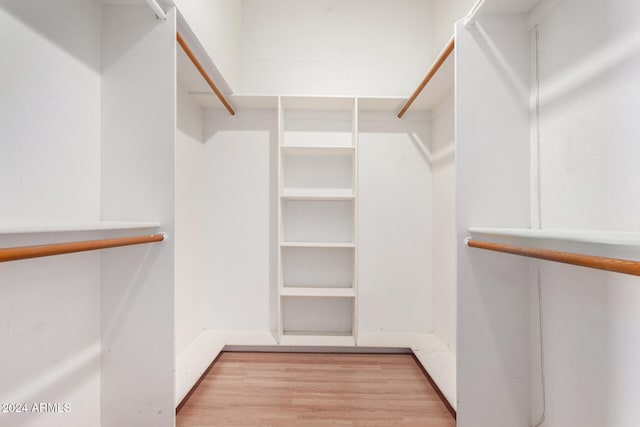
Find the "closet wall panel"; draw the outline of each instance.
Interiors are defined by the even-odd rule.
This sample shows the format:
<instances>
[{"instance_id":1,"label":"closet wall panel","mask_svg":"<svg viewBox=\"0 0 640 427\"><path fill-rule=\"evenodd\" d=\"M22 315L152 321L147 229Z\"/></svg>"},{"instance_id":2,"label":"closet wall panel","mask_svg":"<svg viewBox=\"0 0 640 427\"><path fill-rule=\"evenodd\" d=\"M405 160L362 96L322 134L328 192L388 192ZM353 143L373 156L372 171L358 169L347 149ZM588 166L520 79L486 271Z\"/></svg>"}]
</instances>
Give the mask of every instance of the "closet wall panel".
<instances>
[{"instance_id":1,"label":"closet wall panel","mask_svg":"<svg viewBox=\"0 0 640 427\"><path fill-rule=\"evenodd\" d=\"M529 77L528 34L525 17L500 17L484 17L481 25L468 29L460 21L456 28L456 200L457 242L463 242L471 226L479 225L486 226L496 225L529 228L529 194ZM529 276L529 260L515 258L506 263L502 255L475 252L463 245L458 245L457 273L458 279L458 335L457 340L458 426L463 427L524 426L529 424L530 407Z\"/></svg>"},{"instance_id":2,"label":"closet wall panel","mask_svg":"<svg viewBox=\"0 0 640 427\"><path fill-rule=\"evenodd\" d=\"M275 111L244 111L235 118L220 110L210 110L205 113L205 144L204 155L207 166L204 174L205 190L205 274L207 282L205 294L205 326L210 329L255 330L265 331L276 329L276 305L277 203L277 123Z\"/></svg>"},{"instance_id":3,"label":"closet wall panel","mask_svg":"<svg viewBox=\"0 0 640 427\"><path fill-rule=\"evenodd\" d=\"M50 2L20 0L1 2L0 7L0 83L0 221L4 231L19 223L31 223L44 226L55 221L82 222L97 221L100 213L100 3L81 0ZM21 413L0 412L0 425L48 425L53 426L100 425L100 255L95 252L58 257L2 263L0 270L0 403L20 404ZM100 237L98 233L41 233L30 234L3 232L0 236L0 248L39 244L53 240L78 240ZM40 402L56 404L63 413L43 413L33 410Z\"/></svg>"},{"instance_id":4,"label":"closet wall panel","mask_svg":"<svg viewBox=\"0 0 640 427\"><path fill-rule=\"evenodd\" d=\"M63 256L3 263L0 272L0 344L0 375L2 382L0 389L0 401L7 404L13 403L26 404L28 409L21 413L0 413L0 425L43 425L60 427L74 425L100 425L100 255L95 252ZM30 244L39 240L19 236L0 236L0 245L5 246ZM33 405L41 402L59 404L62 414L33 412ZM61 239L77 239L79 235L72 233L61 233L54 236ZM63 411L66 402L68 411ZM82 233L81 239L88 236Z\"/></svg>"},{"instance_id":5,"label":"closet wall panel","mask_svg":"<svg viewBox=\"0 0 640 427\"><path fill-rule=\"evenodd\" d=\"M175 242L175 293L176 351L179 352L204 329L204 268L206 256L204 249L204 236L205 216L203 211L205 199L203 125L203 112L182 88L178 87L176 146L176 198L175 213L176 217Z\"/></svg>"},{"instance_id":6,"label":"closet wall panel","mask_svg":"<svg viewBox=\"0 0 640 427\"><path fill-rule=\"evenodd\" d=\"M58 3L16 0L3 2L0 6L0 50L4 59L0 72L0 140L0 192L2 199L0 206L0 220L12 222L21 221L94 221L99 219L100 211L100 59L100 5L82 0L66 0Z\"/></svg>"},{"instance_id":7,"label":"closet wall panel","mask_svg":"<svg viewBox=\"0 0 640 427\"><path fill-rule=\"evenodd\" d=\"M640 146L637 142L640 126L638 119L638 100L640 96L640 34L637 23L640 18L640 3L616 0L563 0L539 21L540 117L540 139L541 225L545 228L640 232L638 217L640 210ZM541 275L547 397L547 419L550 426L595 425L622 427L635 425L640 416L635 397L640 393L640 369L634 356L640 352L640 289L637 277L542 263ZM532 394L534 413L541 413L541 386L536 380ZM582 248L587 251L612 252L615 247L600 245ZM532 304L532 325L537 325L537 291ZM539 353L534 349L534 376L539 377ZM637 247L629 247L623 258L637 258ZM531 45L535 48L535 34L532 30ZM532 332L537 343L537 328Z\"/></svg>"},{"instance_id":8,"label":"closet wall panel","mask_svg":"<svg viewBox=\"0 0 640 427\"><path fill-rule=\"evenodd\" d=\"M175 11L169 11L167 21L159 23L146 6L105 5L103 9L102 38L102 220L153 219L160 222L169 238L159 245L133 247L102 253L103 280L102 287L102 427L131 425L160 427L173 425L174 397L173 389L174 351L174 185L176 114L176 40Z\"/></svg>"},{"instance_id":9,"label":"closet wall panel","mask_svg":"<svg viewBox=\"0 0 640 427\"><path fill-rule=\"evenodd\" d=\"M432 278L433 322L433 332L455 355L456 349L456 300L457 278L456 251L457 247L455 198L456 184L454 101L453 93L435 108L431 115L432 132L431 149L433 160L431 167L432 173L433 211L432 225L433 241L433 274Z\"/></svg>"},{"instance_id":10,"label":"closet wall panel","mask_svg":"<svg viewBox=\"0 0 640 427\"><path fill-rule=\"evenodd\" d=\"M374 112L361 112L359 118L359 285L360 306L358 326L361 332L432 332L432 305L430 280L432 272L431 222L432 218L432 177L429 162L423 151L430 144L430 129L427 113L420 112L401 121L387 114Z\"/></svg>"}]
</instances>

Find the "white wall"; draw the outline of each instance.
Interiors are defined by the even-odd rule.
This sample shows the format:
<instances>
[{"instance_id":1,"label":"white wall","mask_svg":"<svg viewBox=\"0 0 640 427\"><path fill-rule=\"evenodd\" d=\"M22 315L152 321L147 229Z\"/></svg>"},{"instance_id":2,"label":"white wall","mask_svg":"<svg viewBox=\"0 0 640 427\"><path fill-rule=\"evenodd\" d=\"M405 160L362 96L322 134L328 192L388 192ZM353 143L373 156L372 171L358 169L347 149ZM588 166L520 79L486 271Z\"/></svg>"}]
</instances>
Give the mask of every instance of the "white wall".
<instances>
[{"instance_id":1,"label":"white wall","mask_svg":"<svg viewBox=\"0 0 640 427\"><path fill-rule=\"evenodd\" d=\"M426 115L408 115L401 121L387 113L369 113L361 112L359 123L358 159L359 169L359 281L358 287L359 309L358 327L361 332L432 332L432 311L430 278L432 273L431 223L432 219L432 180L430 166L423 150L428 146L430 138L429 120Z\"/></svg>"},{"instance_id":2,"label":"white wall","mask_svg":"<svg viewBox=\"0 0 640 427\"><path fill-rule=\"evenodd\" d=\"M0 412L0 424L10 426L67 426L100 425L100 255L95 253L79 254L3 263L0 273L0 375L2 379L0 398L2 402L23 402L28 404L28 413L9 414ZM51 233L46 236L0 235L0 247L22 246L60 241L101 238L94 233ZM67 404L71 412L59 414L31 412L33 404L41 402Z\"/></svg>"},{"instance_id":3,"label":"white wall","mask_svg":"<svg viewBox=\"0 0 640 427\"><path fill-rule=\"evenodd\" d=\"M3 1L0 7L0 50L5 58L0 69L0 115L1 119L0 134L2 142L0 146L0 219L8 221L86 221L99 219L100 151L100 42L99 24L100 10L92 1L66 0L58 2L17 1Z\"/></svg>"},{"instance_id":4,"label":"white wall","mask_svg":"<svg viewBox=\"0 0 640 427\"><path fill-rule=\"evenodd\" d=\"M100 4L79 0L69 0L53 3L20 0L1 2L0 7L0 51L2 55L0 94L0 223L5 226L18 222L96 221L100 214ZM86 253L58 257L2 263L0 272L0 403L23 402L28 404L28 413L9 414L0 412L0 426L39 426L100 425L100 254ZM22 246L68 240L99 238L95 233L47 233L43 234L0 234L0 247ZM32 404L38 402L66 404L71 412L59 414L32 412Z\"/></svg>"},{"instance_id":5,"label":"white wall","mask_svg":"<svg viewBox=\"0 0 640 427\"><path fill-rule=\"evenodd\" d=\"M226 81L235 93L241 87L242 33L242 18L243 0L174 0L175 3Z\"/></svg>"},{"instance_id":6,"label":"white wall","mask_svg":"<svg viewBox=\"0 0 640 427\"><path fill-rule=\"evenodd\" d=\"M204 197L205 244L204 257L206 281L205 302L205 327L212 329L264 330L276 330L276 264L275 257L277 245L276 223L277 179L277 123L275 111L244 111L233 118L222 110L209 110L205 112L204 133L204 161L206 165L203 176L205 184Z\"/></svg>"},{"instance_id":7,"label":"white wall","mask_svg":"<svg viewBox=\"0 0 640 427\"><path fill-rule=\"evenodd\" d=\"M177 97L176 162L176 200L175 209L176 221L175 240L176 244L175 267L175 328L176 351L182 350L204 327L203 303L204 295L204 243L202 235L204 224L203 206L206 195L204 191L205 186L204 177L203 112L182 88L178 86Z\"/></svg>"},{"instance_id":8,"label":"white wall","mask_svg":"<svg viewBox=\"0 0 640 427\"><path fill-rule=\"evenodd\" d=\"M413 90L428 67L431 59L430 3L422 0L407 0L391 2L387 0L357 0L347 1L333 0L311 1L285 0L243 0L243 55L241 93L333 95L407 95Z\"/></svg>"},{"instance_id":9,"label":"white wall","mask_svg":"<svg viewBox=\"0 0 640 427\"><path fill-rule=\"evenodd\" d=\"M433 267L432 283L433 319L433 332L455 355L456 347L456 251L457 244L455 214L455 149L454 96L452 94L435 108L431 115L432 123L431 151L435 160L432 165L433 218L432 222Z\"/></svg>"},{"instance_id":10,"label":"white wall","mask_svg":"<svg viewBox=\"0 0 640 427\"><path fill-rule=\"evenodd\" d=\"M640 34L637 23L640 18L640 4L634 1L612 0L562 0L539 23L540 38L541 106L540 136L541 194L542 227L547 228L595 229L639 231L640 191L640 146L636 143L640 129L638 99L640 92ZM640 414L636 399L640 391L640 370L635 356L640 352L640 296L639 279L629 276L543 263L541 270L543 297L544 331L548 426L589 426L627 427L637 425ZM533 418L540 413L540 388L538 380L534 384ZM532 303L532 332L537 339L537 293ZM534 348L533 378L539 378L538 349ZM532 31L531 38L534 47L535 36Z\"/></svg>"}]
</instances>

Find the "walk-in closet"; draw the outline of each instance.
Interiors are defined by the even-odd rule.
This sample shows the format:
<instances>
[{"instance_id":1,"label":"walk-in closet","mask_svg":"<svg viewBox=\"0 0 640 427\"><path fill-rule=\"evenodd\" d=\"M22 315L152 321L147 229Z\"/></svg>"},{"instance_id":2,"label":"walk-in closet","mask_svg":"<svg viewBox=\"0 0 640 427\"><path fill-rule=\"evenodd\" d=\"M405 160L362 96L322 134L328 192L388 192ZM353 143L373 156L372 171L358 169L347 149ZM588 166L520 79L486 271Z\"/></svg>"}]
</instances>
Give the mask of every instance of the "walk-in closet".
<instances>
[{"instance_id":1,"label":"walk-in closet","mask_svg":"<svg viewBox=\"0 0 640 427\"><path fill-rule=\"evenodd\" d=\"M640 147L634 140L640 129L640 3L630 0L0 0L0 427L174 427L177 413L218 358L243 359L248 352L275 352L292 364L292 353L323 354L316 359L349 364L354 353L375 354L411 355L459 427L633 427L640 424L638 354L640 350L640 187Z\"/></svg>"}]
</instances>

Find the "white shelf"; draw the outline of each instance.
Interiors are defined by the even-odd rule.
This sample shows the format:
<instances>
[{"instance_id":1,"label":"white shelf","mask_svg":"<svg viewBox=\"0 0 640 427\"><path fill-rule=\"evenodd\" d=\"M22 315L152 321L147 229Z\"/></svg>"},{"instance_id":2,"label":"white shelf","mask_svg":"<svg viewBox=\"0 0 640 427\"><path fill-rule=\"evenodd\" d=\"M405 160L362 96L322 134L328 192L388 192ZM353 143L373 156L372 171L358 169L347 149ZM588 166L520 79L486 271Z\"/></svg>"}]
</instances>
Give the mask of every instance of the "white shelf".
<instances>
[{"instance_id":1,"label":"white shelf","mask_svg":"<svg viewBox=\"0 0 640 427\"><path fill-rule=\"evenodd\" d=\"M321 333L320 334L291 332L285 331L280 340L280 345L291 346L335 346L339 347L344 346L355 346L355 342L352 335L341 334Z\"/></svg>"},{"instance_id":2,"label":"white shelf","mask_svg":"<svg viewBox=\"0 0 640 427\"><path fill-rule=\"evenodd\" d=\"M347 298L351 298L355 297L355 290L352 288L331 288L309 287L300 287L286 286L280 289L280 295L286 297L326 297Z\"/></svg>"},{"instance_id":3,"label":"white shelf","mask_svg":"<svg viewBox=\"0 0 640 427\"><path fill-rule=\"evenodd\" d=\"M283 96L282 99L283 108L286 110L300 110L323 111L351 111L354 104L354 97L336 96L312 96L303 95L299 96Z\"/></svg>"},{"instance_id":4,"label":"white shelf","mask_svg":"<svg viewBox=\"0 0 640 427\"><path fill-rule=\"evenodd\" d=\"M283 193L280 197L284 200L308 200L327 201L331 201L354 200L355 198L351 189L318 189L311 188L307 189L284 189Z\"/></svg>"},{"instance_id":5,"label":"white shelf","mask_svg":"<svg viewBox=\"0 0 640 427\"><path fill-rule=\"evenodd\" d=\"M137 229L152 229L161 227L159 222L135 222L113 221L97 221L95 222L81 222L75 223L71 222L49 223L0 223L0 234L18 234L39 233L62 232L104 231L126 230Z\"/></svg>"},{"instance_id":6,"label":"white shelf","mask_svg":"<svg viewBox=\"0 0 640 427\"><path fill-rule=\"evenodd\" d=\"M290 146L284 145L280 147L283 155L298 155L321 156L351 156L355 151L355 146L303 146L299 145L295 146Z\"/></svg>"},{"instance_id":7,"label":"white shelf","mask_svg":"<svg viewBox=\"0 0 640 427\"><path fill-rule=\"evenodd\" d=\"M284 242L279 246L284 247L312 248L355 248L355 244L351 242Z\"/></svg>"},{"instance_id":8,"label":"white shelf","mask_svg":"<svg viewBox=\"0 0 640 427\"><path fill-rule=\"evenodd\" d=\"M204 108L212 107L215 108L222 108L220 102L180 46L177 46L177 82L183 89L189 93L207 94L207 96L200 99L194 99ZM207 73L216 84L219 90L226 96L233 92L226 80L217 67L187 21L183 16L179 7L177 7L177 29L185 41Z\"/></svg>"},{"instance_id":9,"label":"white shelf","mask_svg":"<svg viewBox=\"0 0 640 427\"><path fill-rule=\"evenodd\" d=\"M407 100L406 96L394 96L392 97L364 97L358 98L358 104L359 112L376 112L395 113L399 112L402 107Z\"/></svg>"},{"instance_id":10,"label":"white shelf","mask_svg":"<svg viewBox=\"0 0 640 427\"><path fill-rule=\"evenodd\" d=\"M455 67L454 54L451 54L445 61L433 77L425 88L416 99L408 111L431 111L450 95L454 92L454 81Z\"/></svg>"},{"instance_id":11,"label":"white shelf","mask_svg":"<svg viewBox=\"0 0 640 427\"><path fill-rule=\"evenodd\" d=\"M609 231L599 230L580 230L558 229L536 229L514 228L470 228L470 233L476 235L480 235L500 237L523 238L532 239L562 241L570 242L600 244L626 246L640 246L640 232Z\"/></svg>"}]
</instances>

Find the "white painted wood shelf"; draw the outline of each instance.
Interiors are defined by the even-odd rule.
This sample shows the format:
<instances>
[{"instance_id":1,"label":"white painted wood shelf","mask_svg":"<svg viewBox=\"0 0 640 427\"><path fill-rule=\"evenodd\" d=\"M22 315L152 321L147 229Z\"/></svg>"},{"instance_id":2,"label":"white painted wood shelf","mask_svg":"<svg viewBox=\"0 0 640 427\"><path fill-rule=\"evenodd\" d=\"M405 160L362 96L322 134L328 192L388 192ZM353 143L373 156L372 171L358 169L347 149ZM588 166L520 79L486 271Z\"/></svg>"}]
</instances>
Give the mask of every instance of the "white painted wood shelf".
<instances>
[{"instance_id":1,"label":"white painted wood shelf","mask_svg":"<svg viewBox=\"0 0 640 427\"><path fill-rule=\"evenodd\" d=\"M280 290L280 295L284 297L324 297L347 298L355 298L355 291L352 287L346 288L320 287L305 287L285 286Z\"/></svg>"},{"instance_id":2,"label":"white painted wood shelf","mask_svg":"<svg viewBox=\"0 0 640 427\"><path fill-rule=\"evenodd\" d=\"M469 230L472 235L479 235L499 237L522 238L540 240L548 240L609 245L632 246L640 246L640 232L593 230L548 229L507 228L486 228L474 227Z\"/></svg>"},{"instance_id":3,"label":"white painted wood shelf","mask_svg":"<svg viewBox=\"0 0 640 427\"><path fill-rule=\"evenodd\" d=\"M25 234L48 233L77 232L104 231L130 230L139 229L155 229L160 227L160 223L156 222L117 221L116 221L97 221L93 222L74 222L30 223L0 223L0 234Z\"/></svg>"},{"instance_id":4,"label":"white painted wood shelf","mask_svg":"<svg viewBox=\"0 0 640 427\"><path fill-rule=\"evenodd\" d=\"M281 150L283 155L295 155L318 156L352 156L355 152L355 146L311 146L313 145L305 146L292 146L282 145Z\"/></svg>"},{"instance_id":5,"label":"white painted wood shelf","mask_svg":"<svg viewBox=\"0 0 640 427\"><path fill-rule=\"evenodd\" d=\"M354 200L355 197L350 190L338 189L284 189L283 194L279 197L283 200L300 200L333 201Z\"/></svg>"},{"instance_id":6,"label":"white painted wood shelf","mask_svg":"<svg viewBox=\"0 0 640 427\"><path fill-rule=\"evenodd\" d=\"M455 54L451 54L447 58L438 71L433 77L428 84L415 100L409 111L432 111L446 98L454 91Z\"/></svg>"}]
</instances>

